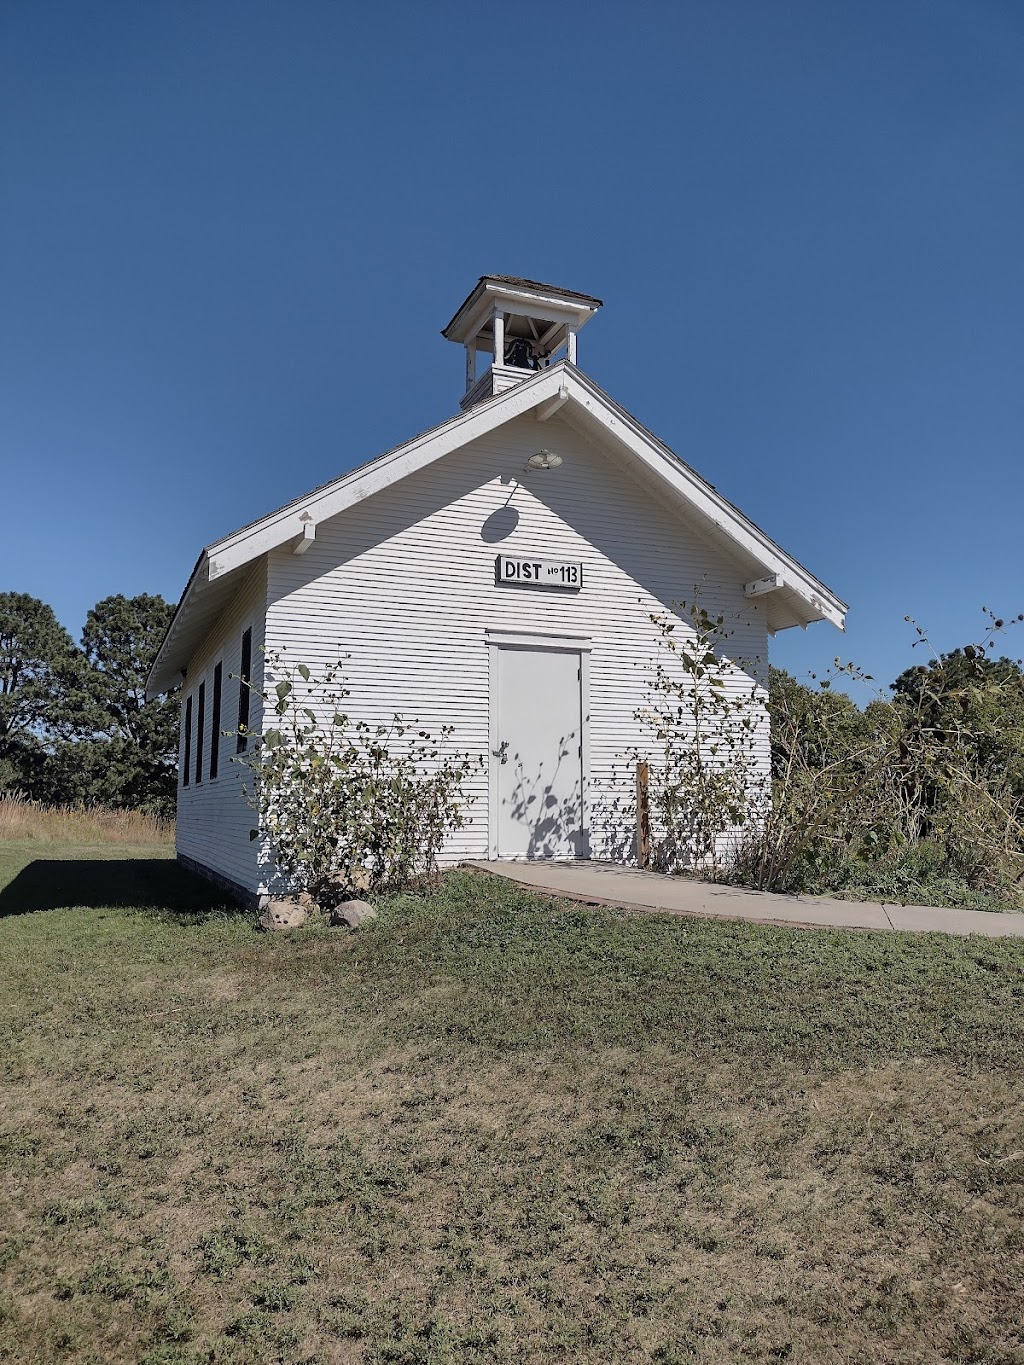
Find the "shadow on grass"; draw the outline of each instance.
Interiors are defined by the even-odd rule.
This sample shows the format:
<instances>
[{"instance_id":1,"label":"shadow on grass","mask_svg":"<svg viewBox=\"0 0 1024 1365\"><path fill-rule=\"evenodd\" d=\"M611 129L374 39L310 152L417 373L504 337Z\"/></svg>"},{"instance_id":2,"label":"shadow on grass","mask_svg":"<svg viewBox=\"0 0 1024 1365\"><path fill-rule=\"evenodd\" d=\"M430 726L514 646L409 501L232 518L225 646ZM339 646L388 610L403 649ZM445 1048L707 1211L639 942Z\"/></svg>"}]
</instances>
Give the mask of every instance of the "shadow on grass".
<instances>
[{"instance_id":1,"label":"shadow on grass","mask_svg":"<svg viewBox=\"0 0 1024 1365\"><path fill-rule=\"evenodd\" d=\"M242 913L226 893L168 859L55 859L37 858L26 864L0 892L0 918L39 911L74 908L122 907L157 910L174 914L201 915L213 912Z\"/></svg>"}]
</instances>

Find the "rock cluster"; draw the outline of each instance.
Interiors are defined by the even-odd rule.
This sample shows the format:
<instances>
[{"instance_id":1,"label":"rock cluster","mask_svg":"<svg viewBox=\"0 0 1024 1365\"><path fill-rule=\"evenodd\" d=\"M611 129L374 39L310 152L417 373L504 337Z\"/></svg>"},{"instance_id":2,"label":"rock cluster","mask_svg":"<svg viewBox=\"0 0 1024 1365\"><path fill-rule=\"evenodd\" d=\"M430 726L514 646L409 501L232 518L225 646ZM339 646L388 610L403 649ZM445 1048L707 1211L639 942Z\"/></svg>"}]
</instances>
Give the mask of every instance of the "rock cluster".
<instances>
[{"instance_id":1,"label":"rock cluster","mask_svg":"<svg viewBox=\"0 0 1024 1365\"><path fill-rule=\"evenodd\" d=\"M283 930L301 927L308 923L312 912L316 911L316 905L306 893L294 897L269 899L259 916L258 925L263 930ZM366 901L354 899L340 902L329 914L329 923L334 926L342 926L355 929L377 917L377 911Z\"/></svg>"}]
</instances>

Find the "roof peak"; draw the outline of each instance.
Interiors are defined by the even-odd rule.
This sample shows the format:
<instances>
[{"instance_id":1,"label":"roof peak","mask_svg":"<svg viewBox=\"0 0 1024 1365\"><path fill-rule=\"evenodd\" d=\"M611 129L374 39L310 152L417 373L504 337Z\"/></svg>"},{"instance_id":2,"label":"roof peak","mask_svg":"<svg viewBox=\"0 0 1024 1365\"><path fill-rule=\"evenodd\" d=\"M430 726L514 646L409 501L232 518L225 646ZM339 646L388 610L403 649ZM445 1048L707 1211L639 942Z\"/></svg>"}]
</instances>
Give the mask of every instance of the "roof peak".
<instances>
[{"instance_id":1,"label":"roof peak","mask_svg":"<svg viewBox=\"0 0 1024 1365\"><path fill-rule=\"evenodd\" d=\"M480 277L478 284L491 281L516 287L540 291L554 295L559 295L595 305L597 307L603 306L603 301L593 296L563 287L526 278L500 274L489 274Z\"/></svg>"},{"instance_id":2,"label":"roof peak","mask_svg":"<svg viewBox=\"0 0 1024 1365\"><path fill-rule=\"evenodd\" d=\"M148 695L153 696L176 685L178 672L239 586L236 574L270 551L290 545L295 553L315 535L317 525L520 416L548 420L569 403L575 404L573 420L635 457L639 477L653 479L652 487L669 486L710 537L723 541L754 574L775 576L774 590L764 597L772 631L825 618L842 629L847 606L605 392L595 381L566 363L533 374L515 388L480 403L214 543L203 551L184 592L147 680Z\"/></svg>"}]
</instances>

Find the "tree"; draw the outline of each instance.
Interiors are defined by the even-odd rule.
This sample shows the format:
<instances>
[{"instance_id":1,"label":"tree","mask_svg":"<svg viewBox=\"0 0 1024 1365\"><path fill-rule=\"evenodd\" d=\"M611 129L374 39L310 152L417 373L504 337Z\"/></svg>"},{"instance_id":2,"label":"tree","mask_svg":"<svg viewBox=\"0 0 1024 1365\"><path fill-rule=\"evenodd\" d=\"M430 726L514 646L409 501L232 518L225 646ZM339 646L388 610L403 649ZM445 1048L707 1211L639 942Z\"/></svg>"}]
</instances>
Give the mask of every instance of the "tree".
<instances>
[{"instance_id":1,"label":"tree","mask_svg":"<svg viewBox=\"0 0 1024 1365\"><path fill-rule=\"evenodd\" d=\"M24 594L0 593L0 787L17 787L45 803L99 803L173 813L176 784L177 708L170 696L145 702L145 680L174 610L162 597L142 594L130 599L118 594L99 602L88 614L79 650L47 604Z\"/></svg>"},{"instance_id":2,"label":"tree","mask_svg":"<svg viewBox=\"0 0 1024 1365\"><path fill-rule=\"evenodd\" d=\"M1024 673L1019 662L1006 657L992 658L983 645L968 645L944 654L928 665L907 669L890 685L898 704L935 745L955 749L972 770L984 774L989 781L1002 779L1017 798L1024 798Z\"/></svg>"},{"instance_id":3,"label":"tree","mask_svg":"<svg viewBox=\"0 0 1024 1365\"><path fill-rule=\"evenodd\" d=\"M846 693L826 687L811 688L799 682L786 671L772 666L769 670L769 709L772 722L772 775L778 779L784 772L791 757L790 748L794 741L800 744L804 766L812 770L825 768L866 743L872 728L865 715Z\"/></svg>"},{"instance_id":4,"label":"tree","mask_svg":"<svg viewBox=\"0 0 1024 1365\"><path fill-rule=\"evenodd\" d=\"M129 599L119 593L101 600L88 614L82 637L82 648L89 670L86 682L88 694L79 715L78 763L71 766L88 779L90 798L106 803L172 812L176 786L178 707L171 693L146 702L145 687L148 674L174 612L173 606L158 595L141 594Z\"/></svg>"},{"instance_id":5,"label":"tree","mask_svg":"<svg viewBox=\"0 0 1024 1365\"><path fill-rule=\"evenodd\" d=\"M0 592L0 786L26 786L31 772L38 764L43 746L67 720L67 684L79 661L71 638L47 604L25 593Z\"/></svg>"},{"instance_id":6,"label":"tree","mask_svg":"<svg viewBox=\"0 0 1024 1365\"><path fill-rule=\"evenodd\" d=\"M1005 632L1005 622L989 613L983 639L903 672L892 686L893 701L873 700L862 712L832 688L831 671L810 690L783 673L773 673L771 683L773 802L769 820L743 849L741 877L764 889L827 891L853 885L894 896L937 895L955 900L971 893L1017 904L1024 875L1024 676L1019 661L994 656L997 636ZM930 648L924 632L916 626L917 644ZM836 663L841 672L854 678L857 670Z\"/></svg>"}]
</instances>

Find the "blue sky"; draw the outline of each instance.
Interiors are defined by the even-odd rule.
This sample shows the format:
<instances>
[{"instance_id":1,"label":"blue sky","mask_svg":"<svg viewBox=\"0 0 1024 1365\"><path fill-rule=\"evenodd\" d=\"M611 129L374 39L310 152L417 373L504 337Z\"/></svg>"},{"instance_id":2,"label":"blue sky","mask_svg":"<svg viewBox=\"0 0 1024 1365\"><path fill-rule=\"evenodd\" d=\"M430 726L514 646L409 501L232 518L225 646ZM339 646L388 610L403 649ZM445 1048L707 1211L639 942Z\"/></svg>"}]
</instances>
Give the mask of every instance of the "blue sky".
<instances>
[{"instance_id":1,"label":"blue sky","mask_svg":"<svg viewBox=\"0 0 1024 1365\"><path fill-rule=\"evenodd\" d=\"M824 625L779 636L773 660L804 676L842 653L887 682L910 661L909 612L947 649L974 637L982 604L1008 616L1024 609L1020 530L1024 480L1024 7L1016 0L704 0L700 3L376 4L211 0L137 4L5 0L0 9L0 586L43 597L76 636L93 602L112 592L178 595L202 545L455 412L464 359L438 332L480 273L519 273L600 295L607 305L580 338L580 366L852 605L846 640Z\"/></svg>"}]
</instances>

